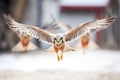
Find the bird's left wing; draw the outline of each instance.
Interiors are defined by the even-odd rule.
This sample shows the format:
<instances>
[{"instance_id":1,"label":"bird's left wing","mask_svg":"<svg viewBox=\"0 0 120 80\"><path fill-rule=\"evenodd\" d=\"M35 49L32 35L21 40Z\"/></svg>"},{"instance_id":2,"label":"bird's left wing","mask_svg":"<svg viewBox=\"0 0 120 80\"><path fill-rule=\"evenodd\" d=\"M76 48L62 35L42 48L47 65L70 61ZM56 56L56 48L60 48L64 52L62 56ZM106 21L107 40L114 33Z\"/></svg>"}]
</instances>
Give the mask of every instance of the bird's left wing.
<instances>
[{"instance_id":1,"label":"bird's left wing","mask_svg":"<svg viewBox=\"0 0 120 80\"><path fill-rule=\"evenodd\" d=\"M29 35L37 39L50 43L52 43L52 36L53 34L41 29L37 27L32 26L19 23L14 20L13 21L13 17L12 19L10 15L3 15L3 19L4 18L6 23L9 27L10 28L14 31L16 32L17 31L21 31L19 32L26 33L28 35Z\"/></svg>"},{"instance_id":2,"label":"bird's left wing","mask_svg":"<svg viewBox=\"0 0 120 80\"><path fill-rule=\"evenodd\" d=\"M75 28L65 33L64 32L65 40L66 41L70 41L76 38L86 34L86 33L91 32L97 30L104 29L108 27L110 25L115 21L115 16L111 16L113 17L110 17L98 20L91 22L89 22L82 24Z\"/></svg>"}]
</instances>

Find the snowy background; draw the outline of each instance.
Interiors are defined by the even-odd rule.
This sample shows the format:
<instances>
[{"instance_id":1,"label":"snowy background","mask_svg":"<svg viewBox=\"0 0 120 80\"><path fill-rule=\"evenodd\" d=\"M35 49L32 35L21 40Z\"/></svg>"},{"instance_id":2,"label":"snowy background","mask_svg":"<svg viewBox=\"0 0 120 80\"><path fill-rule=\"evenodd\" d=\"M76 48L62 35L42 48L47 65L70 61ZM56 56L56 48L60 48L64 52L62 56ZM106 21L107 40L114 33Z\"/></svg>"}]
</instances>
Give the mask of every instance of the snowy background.
<instances>
[{"instance_id":1,"label":"snowy background","mask_svg":"<svg viewBox=\"0 0 120 80\"><path fill-rule=\"evenodd\" d=\"M99 80L97 79L104 80L119 80L120 78L119 76L120 72L120 51L101 50L89 50L84 54L83 55L82 51L78 51L67 53L64 54L64 59L61 61L57 61L56 55L54 54L46 54L45 52L37 51L30 52L24 53L11 53L1 54L0 57L0 80L25 80L27 79L32 80L37 79L48 80L57 80L55 79L62 80L81 80L79 79L86 80Z\"/></svg>"}]
</instances>

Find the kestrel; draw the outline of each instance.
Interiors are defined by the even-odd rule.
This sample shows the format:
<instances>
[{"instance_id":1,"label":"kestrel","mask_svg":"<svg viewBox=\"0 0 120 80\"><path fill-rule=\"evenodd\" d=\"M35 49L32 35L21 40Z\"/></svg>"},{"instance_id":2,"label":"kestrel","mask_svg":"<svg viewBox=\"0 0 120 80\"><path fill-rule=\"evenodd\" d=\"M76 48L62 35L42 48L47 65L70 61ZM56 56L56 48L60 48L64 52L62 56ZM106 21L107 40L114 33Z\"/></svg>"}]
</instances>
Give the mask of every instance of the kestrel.
<instances>
[{"instance_id":1,"label":"kestrel","mask_svg":"<svg viewBox=\"0 0 120 80\"><path fill-rule=\"evenodd\" d=\"M25 51L38 49L38 47L37 46L30 42L30 35L27 35L26 32L22 32L18 30L16 30L13 28L9 26L9 28L15 32L20 39L20 43L19 41L17 45L14 45L16 46L12 48L12 51ZM6 20L5 15L4 18L5 19L7 24L9 24L9 21ZM33 47L29 47L29 45L31 46ZM19 48L20 48L20 49L19 50Z\"/></svg>"},{"instance_id":2,"label":"kestrel","mask_svg":"<svg viewBox=\"0 0 120 80\"><path fill-rule=\"evenodd\" d=\"M115 17L114 16L106 18L105 18L98 20L90 22L88 22L78 25L77 27L70 30L64 33L58 33L54 34L47 31L34 26L22 24L17 22L13 19L9 16L11 15L3 15L6 21L6 22L9 26L10 27L15 30L18 31L22 32L23 34L24 32L28 35L32 36L34 38L44 41L48 43L51 43L57 56L58 61L62 60L63 58L63 51L67 45L67 42L75 39L80 37L80 36L84 35L89 32L101 29L106 28L110 25L115 21Z\"/></svg>"}]
</instances>

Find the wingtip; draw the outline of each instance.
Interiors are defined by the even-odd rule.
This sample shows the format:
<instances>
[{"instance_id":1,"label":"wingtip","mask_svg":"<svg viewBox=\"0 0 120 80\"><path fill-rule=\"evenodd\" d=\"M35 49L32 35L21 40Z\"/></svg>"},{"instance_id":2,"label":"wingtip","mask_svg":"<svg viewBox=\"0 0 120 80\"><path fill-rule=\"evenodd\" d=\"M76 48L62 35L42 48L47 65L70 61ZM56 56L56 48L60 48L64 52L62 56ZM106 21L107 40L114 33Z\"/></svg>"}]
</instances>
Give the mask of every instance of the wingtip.
<instances>
[{"instance_id":1,"label":"wingtip","mask_svg":"<svg viewBox=\"0 0 120 80\"><path fill-rule=\"evenodd\" d=\"M111 16L110 18L115 20L117 17L118 16Z\"/></svg>"},{"instance_id":2,"label":"wingtip","mask_svg":"<svg viewBox=\"0 0 120 80\"><path fill-rule=\"evenodd\" d=\"M2 14L2 16L4 20L8 20L12 19L12 18L10 14Z\"/></svg>"},{"instance_id":3,"label":"wingtip","mask_svg":"<svg viewBox=\"0 0 120 80\"><path fill-rule=\"evenodd\" d=\"M114 23L116 19L116 16L112 16L107 18L106 17L106 21L109 23Z\"/></svg>"},{"instance_id":4,"label":"wingtip","mask_svg":"<svg viewBox=\"0 0 120 80\"><path fill-rule=\"evenodd\" d=\"M107 18L108 19L114 20L118 17L114 15Z\"/></svg>"}]
</instances>

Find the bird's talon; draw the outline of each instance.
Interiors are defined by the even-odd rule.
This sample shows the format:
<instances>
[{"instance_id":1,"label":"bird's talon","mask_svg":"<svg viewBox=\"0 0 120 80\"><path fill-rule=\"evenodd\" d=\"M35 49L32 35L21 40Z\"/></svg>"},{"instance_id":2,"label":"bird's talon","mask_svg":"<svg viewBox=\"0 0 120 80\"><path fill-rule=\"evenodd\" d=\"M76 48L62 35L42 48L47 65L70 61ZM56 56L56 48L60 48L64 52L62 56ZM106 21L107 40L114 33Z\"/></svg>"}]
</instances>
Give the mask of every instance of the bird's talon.
<instances>
[{"instance_id":1,"label":"bird's talon","mask_svg":"<svg viewBox=\"0 0 120 80\"><path fill-rule=\"evenodd\" d=\"M62 60L61 59L61 57L59 56L57 56L58 61Z\"/></svg>"},{"instance_id":2,"label":"bird's talon","mask_svg":"<svg viewBox=\"0 0 120 80\"><path fill-rule=\"evenodd\" d=\"M63 55L61 55L61 61L63 59Z\"/></svg>"}]
</instances>

